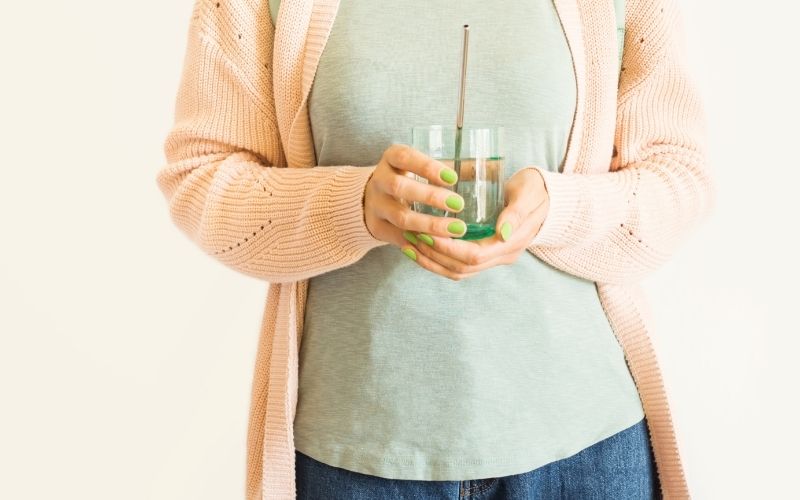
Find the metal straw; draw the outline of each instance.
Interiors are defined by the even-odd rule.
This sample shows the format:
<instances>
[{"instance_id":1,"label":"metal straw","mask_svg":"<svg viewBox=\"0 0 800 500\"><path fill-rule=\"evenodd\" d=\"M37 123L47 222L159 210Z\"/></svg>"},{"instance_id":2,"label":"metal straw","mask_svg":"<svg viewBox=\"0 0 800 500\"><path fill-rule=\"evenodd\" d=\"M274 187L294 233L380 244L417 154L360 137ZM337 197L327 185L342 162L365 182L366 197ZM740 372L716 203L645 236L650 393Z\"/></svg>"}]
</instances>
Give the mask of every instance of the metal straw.
<instances>
[{"instance_id":1,"label":"metal straw","mask_svg":"<svg viewBox=\"0 0 800 500\"><path fill-rule=\"evenodd\" d=\"M464 112L465 94L466 78L468 54L469 28L469 24L463 25L463 39L462 64L460 84L459 104L456 125L455 150L454 157L454 168L460 180L462 137L462 132Z\"/></svg>"}]
</instances>

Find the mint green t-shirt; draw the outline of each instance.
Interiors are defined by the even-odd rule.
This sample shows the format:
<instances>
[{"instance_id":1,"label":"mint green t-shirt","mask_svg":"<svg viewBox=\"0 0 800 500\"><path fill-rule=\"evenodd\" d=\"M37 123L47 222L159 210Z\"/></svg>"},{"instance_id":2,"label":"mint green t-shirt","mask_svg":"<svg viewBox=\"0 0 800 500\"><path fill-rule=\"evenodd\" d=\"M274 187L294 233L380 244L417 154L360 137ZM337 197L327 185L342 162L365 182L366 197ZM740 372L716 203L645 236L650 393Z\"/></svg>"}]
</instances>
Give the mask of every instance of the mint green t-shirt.
<instances>
[{"instance_id":1,"label":"mint green t-shirt","mask_svg":"<svg viewBox=\"0 0 800 500\"><path fill-rule=\"evenodd\" d=\"M293 438L297 450L329 465L386 478L426 480L463 480L519 474L571 455L641 420L644 416L639 396L619 345L600 304L595 284L554 268L526 251L511 265L493 267L458 283L420 267L392 244L373 249L354 264L313 277L309 283L299 358L298 401ZM456 118L463 24L471 25L465 124L500 124L506 128L505 179L528 164L561 170L576 104L575 76L568 46L552 1L540 0L497 3L482 1L409 0L405 2L342 1L308 99L318 165L374 165L393 142L410 143L410 127L419 124L451 124ZM277 0L271 0L273 19L277 19Z\"/></svg>"}]
</instances>

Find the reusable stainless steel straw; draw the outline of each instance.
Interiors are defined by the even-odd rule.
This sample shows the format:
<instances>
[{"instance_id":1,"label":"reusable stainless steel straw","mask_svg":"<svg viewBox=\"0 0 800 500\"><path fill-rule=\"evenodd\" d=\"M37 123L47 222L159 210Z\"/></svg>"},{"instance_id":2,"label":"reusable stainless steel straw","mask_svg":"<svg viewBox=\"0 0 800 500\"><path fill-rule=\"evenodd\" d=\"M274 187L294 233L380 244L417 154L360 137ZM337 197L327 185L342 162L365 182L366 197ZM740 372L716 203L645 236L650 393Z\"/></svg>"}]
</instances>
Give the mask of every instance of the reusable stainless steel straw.
<instances>
[{"instance_id":1,"label":"reusable stainless steel straw","mask_svg":"<svg viewBox=\"0 0 800 500\"><path fill-rule=\"evenodd\" d=\"M462 132L464 112L465 94L468 53L469 31L469 24L463 25L463 39L462 62L458 111L456 123L455 151L454 156L454 168L460 180L461 174L460 170L461 164Z\"/></svg>"}]
</instances>

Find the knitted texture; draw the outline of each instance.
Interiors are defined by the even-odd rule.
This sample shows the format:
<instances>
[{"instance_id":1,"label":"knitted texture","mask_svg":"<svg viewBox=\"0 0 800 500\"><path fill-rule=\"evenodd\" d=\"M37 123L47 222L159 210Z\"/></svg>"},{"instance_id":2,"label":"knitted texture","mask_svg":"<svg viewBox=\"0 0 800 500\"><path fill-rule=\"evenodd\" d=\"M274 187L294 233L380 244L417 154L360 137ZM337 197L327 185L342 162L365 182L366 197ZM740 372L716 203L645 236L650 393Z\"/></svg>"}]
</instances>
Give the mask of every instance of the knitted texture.
<instances>
[{"instance_id":1,"label":"knitted texture","mask_svg":"<svg viewBox=\"0 0 800 500\"><path fill-rule=\"evenodd\" d=\"M298 350L301 340L308 278L357 262L368 250L388 243L373 238L364 221L363 192L375 166L316 166L306 100L338 6L338 0L305 0L282 2L274 31L267 1L196 0L189 24L186 54L175 106L175 122L164 143L166 162L155 179L166 199L173 223L206 253L237 272L269 282L253 378L247 442L246 499L295 499L293 422L297 400ZM556 268L595 282L603 308L622 347L644 407L664 499L690 498L665 389L650 337L653 322L639 281L667 260L715 205L715 185L705 162L702 112L695 89L687 76L676 0L627 0L625 46L622 73L618 89L618 49L613 3L597 0L555 0L573 57L579 97L563 172L541 170L551 200L548 216L527 250Z\"/></svg>"}]
</instances>

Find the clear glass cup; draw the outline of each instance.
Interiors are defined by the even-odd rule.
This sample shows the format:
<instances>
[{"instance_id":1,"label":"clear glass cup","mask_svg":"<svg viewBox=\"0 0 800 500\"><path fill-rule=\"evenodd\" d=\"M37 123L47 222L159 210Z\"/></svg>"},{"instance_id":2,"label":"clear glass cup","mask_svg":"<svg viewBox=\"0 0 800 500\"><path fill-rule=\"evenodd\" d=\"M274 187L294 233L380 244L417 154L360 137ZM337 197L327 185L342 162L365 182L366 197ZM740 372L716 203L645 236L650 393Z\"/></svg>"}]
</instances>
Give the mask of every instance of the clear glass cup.
<instances>
[{"instance_id":1,"label":"clear glass cup","mask_svg":"<svg viewBox=\"0 0 800 500\"><path fill-rule=\"evenodd\" d=\"M447 188L458 193L464 200L464 207L459 213L438 208L416 201L412 203L412 209L417 212L437 216L453 217L464 221L467 227L467 232L459 238L465 240L477 240L494 235L497 218L504 207L504 183L503 166L504 162L503 127L497 126L462 126L460 167L455 164L456 126L429 125L412 127L412 147L456 170L459 179L455 185ZM414 178L419 182L428 183L426 178L413 174Z\"/></svg>"}]
</instances>

